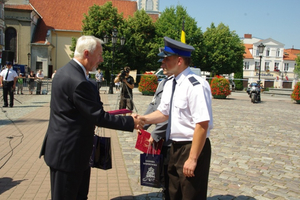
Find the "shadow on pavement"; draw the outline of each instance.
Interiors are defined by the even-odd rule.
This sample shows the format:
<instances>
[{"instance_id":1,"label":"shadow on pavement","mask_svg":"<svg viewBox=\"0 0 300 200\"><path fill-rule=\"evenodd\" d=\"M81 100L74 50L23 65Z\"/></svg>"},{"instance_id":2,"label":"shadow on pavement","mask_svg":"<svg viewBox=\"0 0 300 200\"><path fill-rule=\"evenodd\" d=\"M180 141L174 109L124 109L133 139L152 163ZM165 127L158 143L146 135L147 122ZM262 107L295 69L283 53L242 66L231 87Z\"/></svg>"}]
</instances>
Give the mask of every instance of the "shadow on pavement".
<instances>
[{"instance_id":1,"label":"shadow on pavement","mask_svg":"<svg viewBox=\"0 0 300 200\"><path fill-rule=\"evenodd\" d=\"M0 186L1 184L0 191L0 195L6 191L9 190L14 187L18 185L23 181L27 179L15 181L12 180L14 179L7 177L2 177L4 178L0 178Z\"/></svg>"},{"instance_id":2,"label":"shadow on pavement","mask_svg":"<svg viewBox=\"0 0 300 200\"><path fill-rule=\"evenodd\" d=\"M257 200L254 198L249 196L239 195L241 196L225 195L214 195L216 196L208 197L207 200Z\"/></svg>"},{"instance_id":3,"label":"shadow on pavement","mask_svg":"<svg viewBox=\"0 0 300 200\"><path fill-rule=\"evenodd\" d=\"M112 200L153 200L151 199L155 200L162 199L162 193L154 192L153 193L143 194L135 196L121 196L110 199Z\"/></svg>"},{"instance_id":4,"label":"shadow on pavement","mask_svg":"<svg viewBox=\"0 0 300 200\"><path fill-rule=\"evenodd\" d=\"M45 119L28 119L26 120L13 120L13 123L16 124L20 124L29 122L33 121L36 122L36 123L49 121L49 119L43 120ZM7 125L12 123L12 121L8 119L4 119L6 120L1 120L0 125Z\"/></svg>"}]
</instances>

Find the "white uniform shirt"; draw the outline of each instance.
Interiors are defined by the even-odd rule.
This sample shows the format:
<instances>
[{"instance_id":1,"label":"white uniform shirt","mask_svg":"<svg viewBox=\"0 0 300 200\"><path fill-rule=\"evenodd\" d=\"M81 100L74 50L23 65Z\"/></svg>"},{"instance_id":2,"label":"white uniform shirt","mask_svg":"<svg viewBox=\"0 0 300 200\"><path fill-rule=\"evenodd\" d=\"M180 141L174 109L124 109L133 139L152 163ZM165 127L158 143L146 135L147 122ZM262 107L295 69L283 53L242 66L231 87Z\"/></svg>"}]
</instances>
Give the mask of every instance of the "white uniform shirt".
<instances>
[{"instance_id":1,"label":"white uniform shirt","mask_svg":"<svg viewBox=\"0 0 300 200\"><path fill-rule=\"evenodd\" d=\"M207 81L200 77L196 75L188 68L175 78L177 83L173 98L171 124L171 128L170 139L174 141L192 141L195 127L197 123L205 121L209 121L209 126L207 132L207 138L210 134L210 130L213 126L212 105L211 106L212 98L210 86ZM158 108L164 115L169 115L170 97L171 99L172 87L173 81L168 81L165 86L161 102ZM194 77L192 83L188 78Z\"/></svg>"},{"instance_id":2,"label":"white uniform shirt","mask_svg":"<svg viewBox=\"0 0 300 200\"><path fill-rule=\"evenodd\" d=\"M10 81L14 81L14 78L19 76L17 74L16 71L11 68L10 67L9 73L7 79L7 80L5 79L6 77L7 72L8 68L4 69L0 74L1 77L3 77L3 81Z\"/></svg>"}]
</instances>

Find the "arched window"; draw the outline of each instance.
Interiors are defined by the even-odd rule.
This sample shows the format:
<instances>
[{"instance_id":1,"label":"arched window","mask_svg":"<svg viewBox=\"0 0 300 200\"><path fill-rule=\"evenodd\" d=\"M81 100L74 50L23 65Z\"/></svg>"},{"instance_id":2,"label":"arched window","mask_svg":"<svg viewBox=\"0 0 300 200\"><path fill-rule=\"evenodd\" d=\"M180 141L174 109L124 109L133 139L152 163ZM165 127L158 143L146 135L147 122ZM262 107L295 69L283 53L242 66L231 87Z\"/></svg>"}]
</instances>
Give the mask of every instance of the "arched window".
<instances>
[{"instance_id":1,"label":"arched window","mask_svg":"<svg viewBox=\"0 0 300 200\"><path fill-rule=\"evenodd\" d=\"M17 47L17 34L16 29L15 29L11 27L10 27L6 29L5 34L5 50L9 50L13 52L14 52L15 58L14 56L14 60L16 60L16 56L17 52L16 53Z\"/></svg>"},{"instance_id":2,"label":"arched window","mask_svg":"<svg viewBox=\"0 0 300 200\"><path fill-rule=\"evenodd\" d=\"M153 9L153 0L146 0L146 10L148 11L152 11Z\"/></svg>"}]
</instances>

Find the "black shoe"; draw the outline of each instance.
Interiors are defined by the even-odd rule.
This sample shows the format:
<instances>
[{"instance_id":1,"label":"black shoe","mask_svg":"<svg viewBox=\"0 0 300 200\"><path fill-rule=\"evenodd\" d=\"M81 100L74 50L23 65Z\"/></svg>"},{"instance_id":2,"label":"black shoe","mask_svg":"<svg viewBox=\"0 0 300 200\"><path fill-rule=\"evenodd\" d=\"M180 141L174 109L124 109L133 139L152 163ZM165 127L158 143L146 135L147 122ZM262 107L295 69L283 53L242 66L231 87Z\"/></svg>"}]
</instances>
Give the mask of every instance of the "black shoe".
<instances>
[{"instance_id":1,"label":"black shoe","mask_svg":"<svg viewBox=\"0 0 300 200\"><path fill-rule=\"evenodd\" d=\"M13 107L13 105L10 105L10 107Z\"/></svg>"},{"instance_id":2,"label":"black shoe","mask_svg":"<svg viewBox=\"0 0 300 200\"><path fill-rule=\"evenodd\" d=\"M3 105L3 107L8 107L8 105Z\"/></svg>"}]
</instances>

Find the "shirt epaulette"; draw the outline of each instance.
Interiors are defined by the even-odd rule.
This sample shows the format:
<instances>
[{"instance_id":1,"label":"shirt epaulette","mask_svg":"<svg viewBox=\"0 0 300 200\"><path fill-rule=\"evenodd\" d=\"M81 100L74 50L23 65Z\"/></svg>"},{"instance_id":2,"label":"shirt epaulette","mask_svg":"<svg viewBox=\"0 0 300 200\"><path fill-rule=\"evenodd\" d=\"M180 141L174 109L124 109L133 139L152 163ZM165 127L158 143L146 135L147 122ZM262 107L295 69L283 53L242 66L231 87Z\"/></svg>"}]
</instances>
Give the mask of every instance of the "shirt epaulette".
<instances>
[{"instance_id":1,"label":"shirt epaulette","mask_svg":"<svg viewBox=\"0 0 300 200\"><path fill-rule=\"evenodd\" d=\"M200 83L196 78L192 76L193 77L188 78L190 82L191 82L193 86L200 84Z\"/></svg>"}]
</instances>

